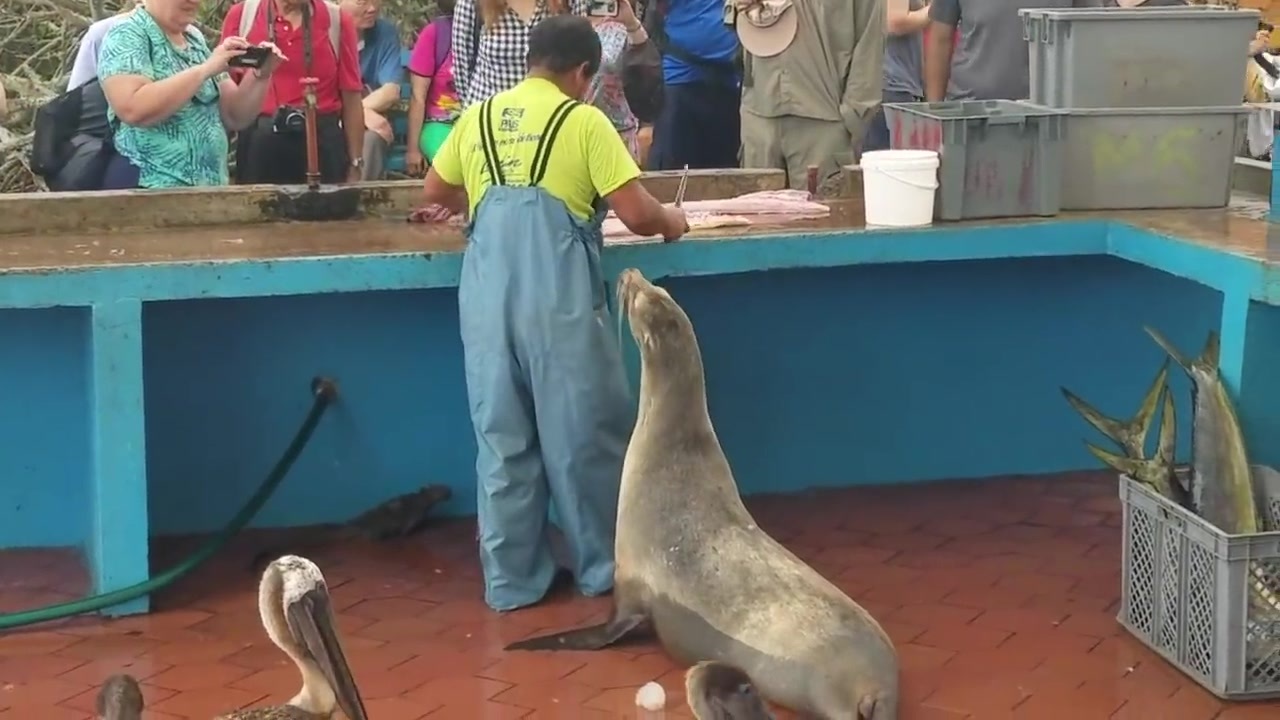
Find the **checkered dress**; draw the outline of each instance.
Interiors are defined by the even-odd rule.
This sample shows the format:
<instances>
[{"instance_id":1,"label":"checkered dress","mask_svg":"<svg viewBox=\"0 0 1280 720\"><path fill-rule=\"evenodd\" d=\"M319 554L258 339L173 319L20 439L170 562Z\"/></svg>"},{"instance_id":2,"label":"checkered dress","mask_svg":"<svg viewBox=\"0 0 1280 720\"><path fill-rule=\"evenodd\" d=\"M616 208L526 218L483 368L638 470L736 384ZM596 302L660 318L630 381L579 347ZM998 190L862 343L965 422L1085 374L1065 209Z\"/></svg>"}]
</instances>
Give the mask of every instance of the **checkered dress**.
<instances>
[{"instance_id":1,"label":"checkered dress","mask_svg":"<svg viewBox=\"0 0 1280 720\"><path fill-rule=\"evenodd\" d=\"M456 89L463 107L480 102L519 83L525 76L529 32L532 26L548 15L546 0L539 0L532 22L526 25L516 13L508 9L501 15L493 27L480 33L477 58L471 58L471 39L483 21L476 0L457 0L453 23L453 47ZM567 7L574 14L586 16L589 0L568 0ZM474 61L474 72L468 76L467 70Z\"/></svg>"}]
</instances>

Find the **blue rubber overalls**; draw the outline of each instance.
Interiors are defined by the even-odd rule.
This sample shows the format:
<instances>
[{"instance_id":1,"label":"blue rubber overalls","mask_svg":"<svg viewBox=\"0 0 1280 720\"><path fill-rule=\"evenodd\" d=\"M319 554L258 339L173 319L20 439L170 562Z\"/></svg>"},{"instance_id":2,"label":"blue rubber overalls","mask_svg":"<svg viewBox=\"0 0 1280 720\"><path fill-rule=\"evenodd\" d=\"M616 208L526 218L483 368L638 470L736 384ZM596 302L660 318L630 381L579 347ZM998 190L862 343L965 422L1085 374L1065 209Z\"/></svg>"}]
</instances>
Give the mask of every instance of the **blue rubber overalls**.
<instances>
[{"instance_id":1,"label":"blue rubber overalls","mask_svg":"<svg viewBox=\"0 0 1280 720\"><path fill-rule=\"evenodd\" d=\"M550 588L556 569L547 536L549 501L554 504L571 556L571 569L583 594L596 595L612 589L616 512L623 457L634 419L625 372L606 300L608 294L600 264L604 203L597 198L594 216L585 222L572 215L565 203L540 187L558 131L578 103L569 99L554 111L536 150L527 186L507 185L495 138L490 100L480 107L480 136L486 168L493 183L480 200L470 224L459 289L459 307L468 397L477 442L478 510L486 603L495 610L509 610L538 602Z\"/></svg>"}]
</instances>

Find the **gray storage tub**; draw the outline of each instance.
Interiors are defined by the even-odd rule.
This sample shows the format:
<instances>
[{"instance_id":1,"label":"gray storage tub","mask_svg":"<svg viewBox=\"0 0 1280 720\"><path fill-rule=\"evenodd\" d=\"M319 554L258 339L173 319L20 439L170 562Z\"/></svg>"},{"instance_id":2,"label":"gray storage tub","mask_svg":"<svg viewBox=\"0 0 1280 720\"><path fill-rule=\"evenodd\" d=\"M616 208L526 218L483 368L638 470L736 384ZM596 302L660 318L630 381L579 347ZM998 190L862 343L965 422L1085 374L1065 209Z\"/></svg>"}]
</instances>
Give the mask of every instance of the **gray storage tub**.
<instances>
[{"instance_id":1,"label":"gray storage tub","mask_svg":"<svg viewBox=\"0 0 1280 720\"><path fill-rule=\"evenodd\" d=\"M891 136L891 148L932 150L940 153L939 186L934 214L943 220L1056 215L1060 209L1061 145L1065 112L1016 101L993 100L889 104L883 106Z\"/></svg>"},{"instance_id":2,"label":"gray storage tub","mask_svg":"<svg viewBox=\"0 0 1280 720\"><path fill-rule=\"evenodd\" d=\"M1243 131L1249 107L1241 104L1220 107L1133 109L1077 109L1069 111L1066 124L1062 182L1062 210L1142 209L1147 208L1209 208L1227 206L1231 191L1231 175L1238 138Z\"/></svg>"},{"instance_id":3,"label":"gray storage tub","mask_svg":"<svg viewBox=\"0 0 1280 720\"><path fill-rule=\"evenodd\" d=\"M1257 30L1260 13L1256 10L1232 10L1217 6L1117 9L1021 9L1025 38L1029 41L1030 102L1056 108L1218 106L1242 102L1247 47Z\"/></svg>"}]
</instances>

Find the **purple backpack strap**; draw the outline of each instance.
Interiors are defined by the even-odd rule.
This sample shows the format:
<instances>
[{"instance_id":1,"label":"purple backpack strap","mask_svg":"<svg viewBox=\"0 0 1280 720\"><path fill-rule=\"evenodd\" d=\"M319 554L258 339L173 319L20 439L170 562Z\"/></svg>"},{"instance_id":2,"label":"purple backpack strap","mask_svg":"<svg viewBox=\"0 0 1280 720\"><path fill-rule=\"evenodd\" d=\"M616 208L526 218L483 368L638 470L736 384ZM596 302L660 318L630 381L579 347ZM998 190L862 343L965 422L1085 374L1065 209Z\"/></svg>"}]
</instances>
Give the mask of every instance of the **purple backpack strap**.
<instances>
[{"instance_id":1,"label":"purple backpack strap","mask_svg":"<svg viewBox=\"0 0 1280 720\"><path fill-rule=\"evenodd\" d=\"M434 61L436 71L438 72L452 51L452 17L447 16L433 20L431 24L436 27L436 36Z\"/></svg>"}]
</instances>

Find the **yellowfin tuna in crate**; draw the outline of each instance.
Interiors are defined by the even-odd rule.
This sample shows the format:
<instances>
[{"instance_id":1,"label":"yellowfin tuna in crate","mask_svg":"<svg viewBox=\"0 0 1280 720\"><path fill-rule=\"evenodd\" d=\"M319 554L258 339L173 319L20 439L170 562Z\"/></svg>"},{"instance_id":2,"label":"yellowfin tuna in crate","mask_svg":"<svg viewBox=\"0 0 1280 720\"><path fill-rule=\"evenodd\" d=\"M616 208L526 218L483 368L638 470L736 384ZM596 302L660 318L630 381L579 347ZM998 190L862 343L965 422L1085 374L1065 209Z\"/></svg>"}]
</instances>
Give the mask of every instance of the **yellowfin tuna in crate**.
<instances>
[{"instance_id":1,"label":"yellowfin tuna in crate","mask_svg":"<svg viewBox=\"0 0 1280 720\"><path fill-rule=\"evenodd\" d=\"M1147 327L1147 332L1190 378L1192 391L1192 461L1189 467L1175 467L1176 415L1165 364L1160 370L1134 418L1124 422L1109 418L1064 388L1063 392L1074 409L1119 447L1120 454L1089 445L1090 452L1119 473L1123 518L1122 600L1118 620L1131 633L1213 693L1223 699L1256 699L1280 697L1280 531L1280 472L1267 466L1250 465L1236 412L1218 371L1218 336L1212 332L1199 359L1187 359L1159 333ZM1162 410L1156 452L1147 458L1144 445L1158 407Z\"/></svg>"}]
</instances>

